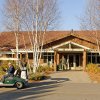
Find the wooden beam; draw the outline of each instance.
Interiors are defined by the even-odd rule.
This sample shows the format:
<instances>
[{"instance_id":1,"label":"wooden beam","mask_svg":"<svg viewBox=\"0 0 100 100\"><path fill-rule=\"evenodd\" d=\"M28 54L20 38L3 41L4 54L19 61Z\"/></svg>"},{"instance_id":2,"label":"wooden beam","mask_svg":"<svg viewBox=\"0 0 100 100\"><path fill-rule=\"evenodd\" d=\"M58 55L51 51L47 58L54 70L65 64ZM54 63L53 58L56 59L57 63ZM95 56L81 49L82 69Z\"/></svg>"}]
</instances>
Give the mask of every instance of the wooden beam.
<instances>
[{"instance_id":1,"label":"wooden beam","mask_svg":"<svg viewBox=\"0 0 100 100\"><path fill-rule=\"evenodd\" d=\"M86 58L87 60L86 55L86 50L84 50L83 53L83 71L87 70L86 69Z\"/></svg>"}]
</instances>

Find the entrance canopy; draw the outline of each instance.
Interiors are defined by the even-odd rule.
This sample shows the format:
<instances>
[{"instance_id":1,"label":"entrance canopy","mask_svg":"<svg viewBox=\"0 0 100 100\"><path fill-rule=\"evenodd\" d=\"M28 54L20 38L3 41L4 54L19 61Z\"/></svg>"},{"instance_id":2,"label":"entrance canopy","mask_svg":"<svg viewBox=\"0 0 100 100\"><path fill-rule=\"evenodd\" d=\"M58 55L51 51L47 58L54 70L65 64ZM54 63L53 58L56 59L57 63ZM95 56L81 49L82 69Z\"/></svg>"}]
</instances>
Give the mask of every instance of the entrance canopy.
<instances>
[{"instance_id":1,"label":"entrance canopy","mask_svg":"<svg viewBox=\"0 0 100 100\"><path fill-rule=\"evenodd\" d=\"M89 50L91 49L87 47L76 43L71 41L67 42L65 42L51 48L56 49L59 51L84 51L85 48L85 50Z\"/></svg>"}]
</instances>

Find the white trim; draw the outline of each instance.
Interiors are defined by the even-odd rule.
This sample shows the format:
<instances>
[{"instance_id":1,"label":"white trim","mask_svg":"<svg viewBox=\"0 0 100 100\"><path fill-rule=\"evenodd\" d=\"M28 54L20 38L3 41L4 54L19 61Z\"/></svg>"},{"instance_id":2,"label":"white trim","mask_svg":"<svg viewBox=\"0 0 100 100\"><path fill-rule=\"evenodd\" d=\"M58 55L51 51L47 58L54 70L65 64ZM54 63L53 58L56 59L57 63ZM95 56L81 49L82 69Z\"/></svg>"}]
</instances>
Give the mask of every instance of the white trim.
<instances>
[{"instance_id":1,"label":"white trim","mask_svg":"<svg viewBox=\"0 0 100 100\"><path fill-rule=\"evenodd\" d=\"M87 52L92 53L100 53L100 51L99 51L95 49L92 49Z\"/></svg>"},{"instance_id":2,"label":"white trim","mask_svg":"<svg viewBox=\"0 0 100 100\"><path fill-rule=\"evenodd\" d=\"M19 60L16 58L0 58L0 60Z\"/></svg>"},{"instance_id":3,"label":"white trim","mask_svg":"<svg viewBox=\"0 0 100 100\"><path fill-rule=\"evenodd\" d=\"M65 42L51 48L53 48L54 49L59 47L70 43L71 44L73 44L80 47L84 49L86 49L90 50L91 49L87 47L76 43L75 42L67 41L69 42Z\"/></svg>"},{"instance_id":4,"label":"white trim","mask_svg":"<svg viewBox=\"0 0 100 100\"><path fill-rule=\"evenodd\" d=\"M65 49L59 48L58 51L84 51L84 49Z\"/></svg>"},{"instance_id":5,"label":"white trim","mask_svg":"<svg viewBox=\"0 0 100 100\"><path fill-rule=\"evenodd\" d=\"M0 54L16 54L12 52L2 52L1 50Z\"/></svg>"},{"instance_id":6,"label":"white trim","mask_svg":"<svg viewBox=\"0 0 100 100\"><path fill-rule=\"evenodd\" d=\"M29 53L33 53L33 50L29 49L19 49L18 53L27 53L25 52ZM49 50L43 49L42 52L54 52L54 50ZM16 51L16 49L11 49L11 50L14 54ZM39 50L39 52L40 52L40 51Z\"/></svg>"}]
</instances>

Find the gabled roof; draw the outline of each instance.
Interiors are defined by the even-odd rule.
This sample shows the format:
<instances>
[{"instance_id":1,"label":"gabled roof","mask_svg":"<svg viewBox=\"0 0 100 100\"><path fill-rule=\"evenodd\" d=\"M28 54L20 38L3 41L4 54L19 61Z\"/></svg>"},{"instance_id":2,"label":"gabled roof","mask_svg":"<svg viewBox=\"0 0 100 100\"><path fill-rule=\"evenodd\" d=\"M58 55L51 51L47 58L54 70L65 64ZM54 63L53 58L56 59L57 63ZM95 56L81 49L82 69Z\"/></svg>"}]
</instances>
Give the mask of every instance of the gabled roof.
<instances>
[{"instance_id":1,"label":"gabled roof","mask_svg":"<svg viewBox=\"0 0 100 100\"><path fill-rule=\"evenodd\" d=\"M47 42L44 43L48 43L52 42L65 38L69 36L73 36L84 40L88 41L92 43L96 43L96 35L95 31L72 31L74 32L68 31L55 31L51 32L47 32L49 33L45 35L46 39L49 39L45 41ZM98 38L100 41L100 34L99 36L100 32L99 30L98 33ZM47 36L46 37L46 35L47 35Z\"/></svg>"},{"instance_id":2,"label":"gabled roof","mask_svg":"<svg viewBox=\"0 0 100 100\"><path fill-rule=\"evenodd\" d=\"M46 33L44 37L44 44L48 44L48 43L52 42L65 38L69 36L73 36L84 40L92 43L96 44L96 31L50 31L46 32ZM4 32L0 33L0 48L3 48L1 49L5 48L8 49L6 48L10 49L15 48L16 41L15 36L16 35L12 32ZM32 41L32 33L28 34L27 32L20 32L19 37L19 48L25 48L23 37L24 35L25 43L27 48L31 48L31 45L29 37L30 35ZM100 31L97 31L98 35L98 39L100 40Z\"/></svg>"}]
</instances>

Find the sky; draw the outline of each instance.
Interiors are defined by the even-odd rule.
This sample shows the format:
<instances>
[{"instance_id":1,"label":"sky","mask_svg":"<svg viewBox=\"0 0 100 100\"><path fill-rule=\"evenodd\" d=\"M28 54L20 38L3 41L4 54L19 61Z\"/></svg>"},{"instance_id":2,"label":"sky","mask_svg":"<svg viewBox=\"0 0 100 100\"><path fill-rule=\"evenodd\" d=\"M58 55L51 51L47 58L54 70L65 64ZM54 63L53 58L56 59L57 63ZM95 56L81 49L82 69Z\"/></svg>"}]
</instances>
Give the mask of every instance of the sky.
<instances>
[{"instance_id":1,"label":"sky","mask_svg":"<svg viewBox=\"0 0 100 100\"><path fill-rule=\"evenodd\" d=\"M79 30L80 28L80 19L79 21L80 18L83 14L85 10L86 4L86 0L58 0L59 2L59 9L61 13L60 25L61 23L59 30L73 30L71 29L75 30Z\"/></svg>"},{"instance_id":2,"label":"sky","mask_svg":"<svg viewBox=\"0 0 100 100\"><path fill-rule=\"evenodd\" d=\"M58 7L59 7L60 14L61 18L60 16L59 26L57 30L73 30L71 29L75 30L79 30L80 28L80 20L79 19L81 15L82 17L83 12L84 14L86 4L86 0L58 0L58 5L59 3ZM0 13L0 31L3 31L4 29L2 23L3 18L2 13L1 11ZM2 7L4 0L0 0L0 7Z\"/></svg>"}]
</instances>

